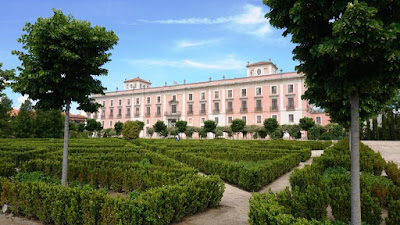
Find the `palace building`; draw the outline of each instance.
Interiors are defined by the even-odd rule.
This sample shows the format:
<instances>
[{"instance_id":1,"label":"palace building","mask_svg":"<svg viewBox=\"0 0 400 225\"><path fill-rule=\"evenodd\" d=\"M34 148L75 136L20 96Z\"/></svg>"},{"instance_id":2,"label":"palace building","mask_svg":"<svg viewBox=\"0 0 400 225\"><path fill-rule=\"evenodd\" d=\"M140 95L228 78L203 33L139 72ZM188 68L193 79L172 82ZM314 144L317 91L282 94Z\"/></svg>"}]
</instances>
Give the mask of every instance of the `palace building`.
<instances>
[{"instance_id":1,"label":"palace building","mask_svg":"<svg viewBox=\"0 0 400 225\"><path fill-rule=\"evenodd\" d=\"M263 121L267 118L276 118L280 124L298 124L300 119L304 117L312 117L319 125L326 125L329 121L329 117L322 111L316 109L301 97L305 90L304 76L295 72L283 73L277 73L277 66L270 61L262 61L247 65L247 77L211 81L177 84L155 87L151 87L151 82L138 77L124 81L124 91L108 92L104 95L97 95L91 96L104 107L97 112L88 116L101 122L104 128L113 128L115 123L119 121L124 122L130 120L142 120L145 125L140 137L146 137L146 130L160 119L168 126L173 126L177 120L186 120L189 126L202 127L205 120L214 120L218 126L229 126L232 120L239 118L246 121L247 125L263 125Z\"/></svg>"}]
</instances>

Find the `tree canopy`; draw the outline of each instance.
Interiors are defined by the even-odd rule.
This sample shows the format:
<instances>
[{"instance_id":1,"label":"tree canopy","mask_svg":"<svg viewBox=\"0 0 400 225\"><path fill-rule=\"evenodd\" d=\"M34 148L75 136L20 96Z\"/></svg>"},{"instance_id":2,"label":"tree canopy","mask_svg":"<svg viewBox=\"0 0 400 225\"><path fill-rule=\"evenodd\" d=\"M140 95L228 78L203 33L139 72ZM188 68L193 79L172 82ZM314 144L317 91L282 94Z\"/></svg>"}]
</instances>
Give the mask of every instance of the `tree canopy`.
<instances>
[{"instance_id":1,"label":"tree canopy","mask_svg":"<svg viewBox=\"0 0 400 225\"><path fill-rule=\"evenodd\" d=\"M309 129L315 125L315 123L313 119L308 117L304 117L299 120L299 126L300 126L302 130L308 131Z\"/></svg>"},{"instance_id":2,"label":"tree canopy","mask_svg":"<svg viewBox=\"0 0 400 225\"><path fill-rule=\"evenodd\" d=\"M231 124L231 126L230 126L233 133L235 133L242 132L246 125L246 121L239 119L234 119Z\"/></svg>"},{"instance_id":3,"label":"tree canopy","mask_svg":"<svg viewBox=\"0 0 400 225\"><path fill-rule=\"evenodd\" d=\"M187 127L187 121L182 120L178 120L180 121L177 121L175 125L177 128L179 133L181 133L185 132L185 131Z\"/></svg>"},{"instance_id":4,"label":"tree canopy","mask_svg":"<svg viewBox=\"0 0 400 225\"><path fill-rule=\"evenodd\" d=\"M264 127L266 132L271 135L272 133L276 131L279 126L279 125L278 121L274 118L268 118L264 120Z\"/></svg>"},{"instance_id":5,"label":"tree canopy","mask_svg":"<svg viewBox=\"0 0 400 225\"><path fill-rule=\"evenodd\" d=\"M205 132L210 132L214 133L217 125L215 121L211 120L208 120L204 122L204 128Z\"/></svg>"}]
</instances>

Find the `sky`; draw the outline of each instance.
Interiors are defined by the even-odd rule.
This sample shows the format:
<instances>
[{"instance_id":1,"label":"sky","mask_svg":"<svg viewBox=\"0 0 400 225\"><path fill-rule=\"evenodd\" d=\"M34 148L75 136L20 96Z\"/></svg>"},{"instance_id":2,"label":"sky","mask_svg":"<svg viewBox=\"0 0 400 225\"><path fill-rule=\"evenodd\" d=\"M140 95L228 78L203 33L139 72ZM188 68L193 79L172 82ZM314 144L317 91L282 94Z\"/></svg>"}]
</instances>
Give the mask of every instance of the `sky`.
<instances>
[{"instance_id":1,"label":"sky","mask_svg":"<svg viewBox=\"0 0 400 225\"><path fill-rule=\"evenodd\" d=\"M0 10L0 60L3 64L2 69L14 69L21 64L17 57L11 54L11 50L22 50L22 45L16 41L23 33L22 28L26 22L34 23L38 17L52 17L52 8L61 10L66 14L71 14L76 19L90 21L92 25L104 26L108 30L113 30L119 38L119 42L110 52L112 61L105 64L104 68L108 69L108 75L99 78L108 91L123 90L123 80L139 76L144 79L152 81L152 87L171 84L175 81L180 85L185 79L187 83L205 81L209 79L218 80L224 76L228 78L242 77L246 76L246 64L255 62L272 60L277 66L285 72L293 72L298 62L292 60L292 51L295 45L290 42L290 37L283 37L281 30L272 27L264 16L270 9L259 0L204 0L200 1L186 0L151 0L141 1L117 0L113 1L97 0L71 0L67 1L55 0L17 0L2 2ZM27 97L13 92L8 88L5 92L13 101L14 108L18 108ZM75 103L72 108L72 113L78 113Z\"/></svg>"}]
</instances>

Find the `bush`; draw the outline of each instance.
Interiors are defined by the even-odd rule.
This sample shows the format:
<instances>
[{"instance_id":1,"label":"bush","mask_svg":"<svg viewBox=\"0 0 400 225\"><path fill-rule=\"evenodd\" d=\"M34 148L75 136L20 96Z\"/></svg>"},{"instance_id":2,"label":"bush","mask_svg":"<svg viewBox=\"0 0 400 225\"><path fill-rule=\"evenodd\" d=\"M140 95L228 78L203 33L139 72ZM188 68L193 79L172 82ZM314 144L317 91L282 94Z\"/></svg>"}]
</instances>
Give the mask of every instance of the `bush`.
<instances>
[{"instance_id":1,"label":"bush","mask_svg":"<svg viewBox=\"0 0 400 225\"><path fill-rule=\"evenodd\" d=\"M395 184L399 186L400 186L400 170L397 166L393 161L389 162L388 163L385 170L387 174L387 175L393 182Z\"/></svg>"},{"instance_id":2,"label":"bush","mask_svg":"<svg viewBox=\"0 0 400 225\"><path fill-rule=\"evenodd\" d=\"M270 134L271 139L277 140L278 139L282 139L283 135L283 132L279 129L276 130Z\"/></svg>"},{"instance_id":3,"label":"bush","mask_svg":"<svg viewBox=\"0 0 400 225\"><path fill-rule=\"evenodd\" d=\"M396 225L400 224L400 200L392 200L389 205L388 208L388 216L386 219L386 224L389 225Z\"/></svg>"},{"instance_id":4,"label":"bush","mask_svg":"<svg viewBox=\"0 0 400 225\"><path fill-rule=\"evenodd\" d=\"M135 139L139 138L139 136L141 129L139 125L136 122L132 121L126 121L123 125L122 134L124 138L124 139L129 140Z\"/></svg>"}]
</instances>

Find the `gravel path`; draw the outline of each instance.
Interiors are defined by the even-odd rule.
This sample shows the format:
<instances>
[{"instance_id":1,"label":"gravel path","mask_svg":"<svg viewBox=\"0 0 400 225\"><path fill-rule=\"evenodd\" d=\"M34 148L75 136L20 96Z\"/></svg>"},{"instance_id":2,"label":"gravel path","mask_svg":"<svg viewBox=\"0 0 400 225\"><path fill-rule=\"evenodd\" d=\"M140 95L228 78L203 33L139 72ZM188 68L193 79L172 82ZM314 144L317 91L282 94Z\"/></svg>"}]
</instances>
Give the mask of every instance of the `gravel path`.
<instances>
[{"instance_id":1,"label":"gravel path","mask_svg":"<svg viewBox=\"0 0 400 225\"><path fill-rule=\"evenodd\" d=\"M400 141L361 141L365 144L374 150L374 151L379 152L386 161L391 161L395 162L399 167L400 165Z\"/></svg>"}]
</instances>

